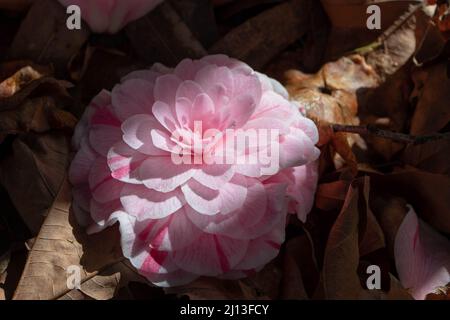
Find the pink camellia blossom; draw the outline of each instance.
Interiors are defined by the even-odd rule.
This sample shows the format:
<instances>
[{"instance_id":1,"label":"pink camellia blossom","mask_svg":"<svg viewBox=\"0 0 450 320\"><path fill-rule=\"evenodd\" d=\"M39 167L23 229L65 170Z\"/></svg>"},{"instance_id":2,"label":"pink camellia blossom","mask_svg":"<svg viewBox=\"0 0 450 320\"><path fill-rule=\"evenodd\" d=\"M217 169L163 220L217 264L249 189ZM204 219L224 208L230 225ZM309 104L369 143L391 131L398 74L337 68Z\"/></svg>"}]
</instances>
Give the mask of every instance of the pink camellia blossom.
<instances>
[{"instance_id":1,"label":"pink camellia blossom","mask_svg":"<svg viewBox=\"0 0 450 320\"><path fill-rule=\"evenodd\" d=\"M313 122L301 115L297 106L290 102L286 90L277 82L254 71L246 64L222 55L215 55L193 61L189 59L184 60L173 70L157 64L149 70L136 71L125 77L111 92L103 91L91 102L76 129L73 140L77 153L72 163L69 175L73 187L73 210L79 221L89 226L88 231L93 234L119 221L123 253L141 273L158 286L171 286L185 284L200 276L243 277L260 269L277 255L284 238L287 211L297 214L303 222L312 207L317 182L318 132ZM244 133L249 135L243 148L230 142ZM266 161L249 161L252 156L258 160L260 155L271 155L272 164ZM279 134L267 139L266 132ZM263 133L255 141L253 133ZM223 161L230 154L233 161ZM215 132L213 136L207 135L206 131Z\"/></svg>"},{"instance_id":2,"label":"pink camellia blossom","mask_svg":"<svg viewBox=\"0 0 450 320\"><path fill-rule=\"evenodd\" d=\"M437 293L440 288L444 288L450 281L450 241L433 229L423 221L418 218L411 206L409 211L398 230L395 241L395 256L396 266L402 285L409 290L414 298L418 300L424 300L428 294Z\"/></svg>"},{"instance_id":3,"label":"pink camellia blossom","mask_svg":"<svg viewBox=\"0 0 450 320\"><path fill-rule=\"evenodd\" d=\"M81 15L93 32L100 33L115 33L121 29L127 24L144 16L164 0L57 0L66 7L73 5L77 5L81 11Z\"/></svg>"}]
</instances>

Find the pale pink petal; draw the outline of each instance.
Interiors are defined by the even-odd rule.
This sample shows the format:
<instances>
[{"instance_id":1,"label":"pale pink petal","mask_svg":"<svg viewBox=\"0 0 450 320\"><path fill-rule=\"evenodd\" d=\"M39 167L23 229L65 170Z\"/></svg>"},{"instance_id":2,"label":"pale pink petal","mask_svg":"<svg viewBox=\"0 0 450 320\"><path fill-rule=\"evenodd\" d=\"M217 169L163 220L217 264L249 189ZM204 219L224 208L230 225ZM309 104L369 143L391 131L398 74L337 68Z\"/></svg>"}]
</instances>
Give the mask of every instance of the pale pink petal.
<instances>
[{"instance_id":1,"label":"pale pink petal","mask_svg":"<svg viewBox=\"0 0 450 320\"><path fill-rule=\"evenodd\" d=\"M192 178L206 187L214 190L218 190L220 189L233 178L234 174L234 167L230 165L223 165L214 164L210 165L205 165L198 169L196 171Z\"/></svg>"},{"instance_id":2,"label":"pale pink petal","mask_svg":"<svg viewBox=\"0 0 450 320\"><path fill-rule=\"evenodd\" d=\"M182 164L178 165L173 163L170 156L166 157L150 157L143 162L139 169L139 173L143 182L148 188L163 192L169 192L179 187L189 180L196 171L189 165L184 165Z\"/></svg>"},{"instance_id":3,"label":"pale pink petal","mask_svg":"<svg viewBox=\"0 0 450 320\"><path fill-rule=\"evenodd\" d=\"M152 110L153 114L158 121L164 127L170 132L174 132L175 129L177 125L176 117L175 112L176 114L175 108L170 107L168 104L161 101L158 101L154 103Z\"/></svg>"},{"instance_id":4,"label":"pale pink petal","mask_svg":"<svg viewBox=\"0 0 450 320\"><path fill-rule=\"evenodd\" d=\"M256 239L250 241L248 245L247 251L243 259L235 268L239 270L248 270L260 267L266 264L266 261L269 261L275 258L278 254L285 237L285 219L280 219L279 226L273 229L267 234Z\"/></svg>"},{"instance_id":5,"label":"pale pink petal","mask_svg":"<svg viewBox=\"0 0 450 320\"><path fill-rule=\"evenodd\" d=\"M280 149L280 163L281 167L286 168L300 166L316 160L317 160L320 155L320 151L314 145L311 139L306 135L304 131L295 128L291 128L292 133L282 137Z\"/></svg>"},{"instance_id":6,"label":"pale pink petal","mask_svg":"<svg viewBox=\"0 0 450 320\"><path fill-rule=\"evenodd\" d=\"M176 94L178 89L182 82L181 79L174 75L168 74L170 75L164 75L157 78L155 84L154 91L155 101L159 101L173 107L175 105L175 101L177 96Z\"/></svg>"},{"instance_id":7,"label":"pale pink petal","mask_svg":"<svg viewBox=\"0 0 450 320\"><path fill-rule=\"evenodd\" d=\"M395 240L395 261L400 280L403 286L410 291L414 298L420 300L425 299L428 294L437 292L440 287L445 287L450 281L450 241L433 229L427 224L418 218L411 206L409 211L398 230Z\"/></svg>"},{"instance_id":8,"label":"pale pink petal","mask_svg":"<svg viewBox=\"0 0 450 320\"><path fill-rule=\"evenodd\" d=\"M188 207L186 211L188 217L197 227L207 233L227 236L232 238L241 239L251 239L257 237L263 233L266 226L270 228L271 224L267 220L263 221L265 225L261 228L253 228L260 224L268 209L268 203L266 190L262 184L258 181L252 181L248 178L248 194L243 205L234 212L227 214L205 215L199 213L193 209ZM279 211L276 215L279 220Z\"/></svg>"},{"instance_id":9,"label":"pale pink petal","mask_svg":"<svg viewBox=\"0 0 450 320\"><path fill-rule=\"evenodd\" d=\"M181 188L187 202L192 208L202 214L209 215L214 215L219 213L223 214L227 214L241 207L246 199L248 191L246 187L245 182L237 177L234 177L231 181L223 185L223 187L219 190L214 190L206 187L194 180L190 180L188 183L184 184Z\"/></svg>"},{"instance_id":10,"label":"pale pink petal","mask_svg":"<svg viewBox=\"0 0 450 320\"><path fill-rule=\"evenodd\" d=\"M179 191L175 191L164 193L149 189L142 185L132 185L128 184L121 191L120 200L125 211L134 216L139 220L156 219L164 218L181 209L184 203L183 196Z\"/></svg>"},{"instance_id":11,"label":"pale pink petal","mask_svg":"<svg viewBox=\"0 0 450 320\"><path fill-rule=\"evenodd\" d=\"M154 102L153 93L153 84L145 80L137 79L134 78L126 81L121 84L114 87L112 93L112 105L117 117L123 121L134 115L141 114L150 114Z\"/></svg>"},{"instance_id":12,"label":"pale pink petal","mask_svg":"<svg viewBox=\"0 0 450 320\"><path fill-rule=\"evenodd\" d=\"M153 156L158 156L167 155L167 153L154 145L151 134L153 130L163 130L163 128L155 118L147 115L136 115L129 118L122 124L123 140L132 148L142 153Z\"/></svg>"},{"instance_id":13,"label":"pale pink petal","mask_svg":"<svg viewBox=\"0 0 450 320\"><path fill-rule=\"evenodd\" d=\"M165 218L153 220L146 220L139 223L140 226L136 233L140 240L148 243L151 248L161 251L176 251L189 245L199 237L202 233L187 217L183 209L180 210Z\"/></svg>"},{"instance_id":14,"label":"pale pink petal","mask_svg":"<svg viewBox=\"0 0 450 320\"><path fill-rule=\"evenodd\" d=\"M87 140L85 139L81 142L81 146L78 152L75 156L72 162L71 166L69 170L69 179L72 184L76 185L85 183L88 179L90 170L96 158L96 154L89 145Z\"/></svg>"}]
</instances>

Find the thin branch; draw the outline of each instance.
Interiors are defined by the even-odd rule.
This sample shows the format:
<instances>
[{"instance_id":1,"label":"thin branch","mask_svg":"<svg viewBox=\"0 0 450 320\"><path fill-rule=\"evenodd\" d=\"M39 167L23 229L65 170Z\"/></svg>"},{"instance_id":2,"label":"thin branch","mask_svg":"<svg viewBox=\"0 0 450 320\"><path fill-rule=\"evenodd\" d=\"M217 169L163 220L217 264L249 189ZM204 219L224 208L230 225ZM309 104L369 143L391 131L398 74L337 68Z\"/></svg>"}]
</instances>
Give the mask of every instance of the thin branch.
<instances>
[{"instance_id":1,"label":"thin branch","mask_svg":"<svg viewBox=\"0 0 450 320\"><path fill-rule=\"evenodd\" d=\"M362 126L341 125L337 124L332 124L331 126L334 132L342 132L359 134L364 135L371 135L401 143L418 145L423 144L434 141L446 139L450 139L450 132L433 134L420 136L416 136L380 129L372 125Z\"/></svg>"}]
</instances>

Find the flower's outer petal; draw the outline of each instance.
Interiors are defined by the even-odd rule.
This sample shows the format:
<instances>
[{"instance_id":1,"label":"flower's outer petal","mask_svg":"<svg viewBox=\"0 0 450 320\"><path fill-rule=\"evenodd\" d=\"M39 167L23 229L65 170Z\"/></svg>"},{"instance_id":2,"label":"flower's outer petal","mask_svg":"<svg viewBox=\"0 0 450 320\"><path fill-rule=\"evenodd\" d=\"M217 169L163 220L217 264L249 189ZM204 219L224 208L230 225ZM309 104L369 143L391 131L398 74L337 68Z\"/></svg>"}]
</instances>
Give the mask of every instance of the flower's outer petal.
<instances>
[{"instance_id":1,"label":"flower's outer petal","mask_svg":"<svg viewBox=\"0 0 450 320\"><path fill-rule=\"evenodd\" d=\"M203 234L189 246L171 253L171 256L176 265L188 272L201 275L214 276L227 272L234 268L243 258L247 249L248 241L237 240L221 236Z\"/></svg>"},{"instance_id":2,"label":"flower's outer petal","mask_svg":"<svg viewBox=\"0 0 450 320\"><path fill-rule=\"evenodd\" d=\"M181 209L184 203L183 196L178 190L164 193L149 189L142 185L136 185L128 184L123 187L120 196L120 200L126 212L136 217L140 221L150 219L162 219L172 214Z\"/></svg>"},{"instance_id":3,"label":"flower's outer petal","mask_svg":"<svg viewBox=\"0 0 450 320\"><path fill-rule=\"evenodd\" d=\"M118 118L123 121L128 119L128 118L137 114L150 114L154 102L153 91L153 84L145 80L133 78L115 86L112 91L112 106Z\"/></svg>"}]
</instances>

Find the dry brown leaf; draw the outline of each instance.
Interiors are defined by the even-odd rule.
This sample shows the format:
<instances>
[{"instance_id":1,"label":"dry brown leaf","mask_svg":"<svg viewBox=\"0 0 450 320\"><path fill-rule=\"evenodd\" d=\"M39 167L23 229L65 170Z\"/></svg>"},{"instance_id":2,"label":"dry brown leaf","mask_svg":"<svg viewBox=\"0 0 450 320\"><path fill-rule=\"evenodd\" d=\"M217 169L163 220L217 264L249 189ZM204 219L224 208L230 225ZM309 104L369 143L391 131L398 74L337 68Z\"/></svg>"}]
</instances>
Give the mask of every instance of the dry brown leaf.
<instances>
[{"instance_id":1,"label":"dry brown leaf","mask_svg":"<svg viewBox=\"0 0 450 320\"><path fill-rule=\"evenodd\" d=\"M5 136L31 132L39 133L46 132L52 129L73 129L77 123L77 119L70 113L66 111L57 108L55 99L51 97L42 97L33 99L27 101L14 110L0 111L0 142L2 142Z\"/></svg>"},{"instance_id":2,"label":"dry brown leaf","mask_svg":"<svg viewBox=\"0 0 450 320\"><path fill-rule=\"evenodd\" d=\"M341 208L345 200L350 184L350 182L342 180L338 180L330 183L325 183L319 184L316 192L315 207L325 211L334 210Z\"/></svg>"},{"instance_id":3,"label":"dry brown leaf","mask_svg":"<svg viewBox=\"0 0 450 320\"><path fill-rule=\"evenodd\" d=\"M281 293L280 298L285 299L306 300L310 298L318 284L319 278L319 272L317 264L315 260L314 249L312 244L308 236L305 234L290 240L286 243L286 248L284 253L283 268L283 279L281 287Z\"/></svg>"},{"instance_id":4,"label":"dry brown leaf","mask_svg":"<svg viewBox=\"0 0 450 320\"><path fill-rule=\"evenodd\" d=\"M425 68L419 69L413 73L413 77L415 89L411 96L412 99L417 99L417 103L411 125L411 134L418 135L432 134L441 130L450 122L450 110L449 106L450 96L450 79L447 74L446 67L446 63L438 63Z\"/></svg>"},{"instance_id":5,"label":"dry brown leaf","mask_svg":"<svg viewBox=\"0 0 450 320\"><path fill-rule=\"evenodd\" d=\"M395 238L397 234L398 229L403 221L404 218L408 212L407 203L404 199L400 198L390 197L377 196L372 198L371 205L382 229L385 236L388 253L391 259L394 259L394 248Z\"/></svg>"},{"instance_id":6,"label":"dry brown leaf","mask_svg":"<svg viewBox=\"0 0 450 320\"><path fill-rule=\"evenodd\" d=\"M193 300L219 300L242 299L249 299L248 295L250 290L250 295L254 294L245 284L243 288L238 281L234 281L217 279L213 278L202 277L189 284L178 287L170 288L166 288L165 291L168 294L175 294L179 296L186 296Z\"/></svg>"},{"instance_id":7,"label":"dry brown leaf","mask_svg":"<svg viewBox=\"0 0 450 320\"><path fill-rule=\"evenodd\" d=\"M201 43L197 40L188 27L169 2L164 2L154 10L142 18L129 24L126 28L127 35L140 58L148 64L159 62L169 66L174 66L186 57L193 58L199 58L205 56L206 52Z\"/></svg>"},{"instance_id":8,"label":"dry brown leaf","mask_svg":"<svg viewBox=\"0 0 450 320\"><path fill-rule=\"evenodd\" d=\"M343 133L336 133L330 128L330 124L356 125L360 123L357 116L358 108L359 91L376 87L380 84L380 79L373 69L365 62L364 58L358 55L347 56L336 61L325 64L319 72L313 75L307 75L297 70L291 70L286 73L287 83L287 88L292 99L298 102L308 117L315 121L319 129L319 146L330 145L337 154L332 156L336 169L340 168L346 163L353 171L354 176L357 171L357 160L351 148L355 143L363 149L364 143L358 135Z\"/></svg>"},{"instance_id":9,"label":"dry brown leaf","mask_svg":"<svg viewBox=\"0 0 450 320\"><path fill-rule=\"evenodd\" d=\"M44 76L43 75L29 66L26 66L17 71L16 73L7 79L0 83L0 98L4 98L12 96L19 91L26 85L30 83L31 81L36 80Z\"/></svg>"},{"instance_id":10,"label":"dry brown leaf","mask_svg":"<svg viewBox=\"0 0 450 320\"><path fill-rule=\"evenodd\" d=\"M210 53L222 53L244 61L256 69L260 69L277 55L284 49L299 38L306 32L309 21L308 13L311 5L311 0L293 0L265 11L259 15L248 20L244 23L231 31L210 49ZM270 26L270 32L267 32L267 26Z\"/></svg>"},{"instance_id":11,"label":"dry brown leaf","mask_svg":"<svg viewBox=\"0 0 450 320\"><path fill-rule=\"evenodd\" d=\"M115 297L118 291L122 288L128 285L131 281L147 283L145 279L137 273L135 269L126 261L121 261L100 272L95 276L87 280L80 285L80 289L74 289L68 292L63 296L58 299L63 300L80 300L80 296L84 299L103 300L109 300Z\"/></svg>"},{"instance_id":12,"label":"dry brown leaf","mask_svg":"<svg viewBox=\"0 0 450 320\"><path fill-rule=\"evenodd\" d=\"M449 159L450 149L450 140L440 140L438 141L431 141L427 143L418 145L408 145L403 154L403 160L405 164L413 166L418 169L438 174L444 174L450 177L450 163Z\"/></svg>"},{"instance_id":13,"label":"dry brown leaf","mask_svg":"<svg viewBox=\"0 0 450 320\"><path fill-rule=\"evenodd\" d=\"M447 200L450 199L450 177L446 175L436 174L412 169L403 169L391 174L383 175L371 174L372 182L375 190L405 199L408 203L412 205L419 216L421 218L438 230L445 233L450 233L450 202Z\"/></svg>"},{"instance_id":14,"label":"dry brown leaf","mask_svg":"<svg viewBox=\"0 0 450 320\"><path fill-rule=\"evenodd\" d=\"M10 258L10 252L8 252L0 256L0 301L6 299L5 292L3 288L5 284L6 279L7 275L7 269L9 264Z\"/></svg>"},{"instance_id":15,"label":"dry brown leaf","mask_svg":"<svg viewBox=\"0 0 450 320\"><path fill-rule=\"evenodd\" d=\"M56 198L29 254L21 279L14 295L13 299L20 300L39 299L37 300L61 298L71 290L67 286L67 271L69 266L81 266L81 281L82 285L89 280L95 277L100 272L107 270L124 259L121 254L118 228L110 228L99 234L87 236L83 230L79 230L78 224L74 221L72 216L69 212L71 203L71 195L69 183L65 179ZM87 290L90 294L101 296L100 292ZM110 288L106 288L105 292L110 292Z\"/></svg>"},{"instance_id":16,"label":"dry brown leaf","mask_svg":"<svg viewBox=\"0 0 450 320\"><path fill-rule=\"evenodd\" d=\"M206 48L210 47L213 43L217 41L219 36L215 19L212 2L209 0L171 0L171 3L194 35L202 44Z\"/></svg>"},{"instance_id":17,"label":"dry brown leaf","mask_svg":"<svg viewBox=\"0 0 450 320\"><path fill-rule=\"evenodd\" d=\"M321 282L324 298L329 299L405 299L410 298L407 293L398 286L391 276L391 290L387 293L381 290L365 290L362 285L358 271L360 263L360 245L364 238L362 232L371 226L367 218L367 210L369 210L367 203L369 194L369 182L368 178L362 178L354 182L348 192L346 200L341 212L332 228L329 236L324 259Z\"/></svg>"},{"instance_id":18,"label":"dry brown leaf","mask_svg":"<svg viewBox=\"0 0 450 320\"><path fill-rule=\"evenodd\" d=\"M30 5L34 0L0 0L0 9L15 11L22 11L29 7Z\"/></svg>"},{"instance_id":19,"label":"dry brown leaf","mask_svg":"<svg viewBox=\"0 0 450 320\"><path fill-rule=\"evenodd\" d=\"M45 217L58 191L60 185L65 174L69 161L69 146L68 139L63 135L58 132L54 133L34 134L33 133L14 139L11 146L11 152L8 152L0 161L0 183L7 192L15 207L34 236L38 232Z\"/></svg>"},{"instance_id":20,"label":"dry brown leaf","mask_svg":"<svg viewBox=\"0 0 450 320\"><path fill-rule=\"evenodd\" d=\"M43 77L30 82L14 95L5 97L0 99L0 111L9 110L17 107L21 104L31 95L36 92L43 96L47 95L57 97L68 98L69 95L67 91L71 84L65 81L58 80L51 77Z\"/></svg>"},{"instance_id":21,"label":"dry brown leaf","mask_svg":"<svg viewBox=\"0 0 450 320\"><path fill-rule=\"evenodd\" d=\"M59 73L64 73L71 57L77 53L86 41L90 33L88 28L83 24L81 30L69 30L66 26L67 17L65 8L57 1L49 0L40 0L34 2L27 14L20 27L10 48L10 57L14 59L31 59L36 63L47 65L48 64L53 64ZM44 19L36 17L46 17Z\"/></svg>"}]
</instances>

